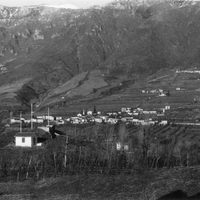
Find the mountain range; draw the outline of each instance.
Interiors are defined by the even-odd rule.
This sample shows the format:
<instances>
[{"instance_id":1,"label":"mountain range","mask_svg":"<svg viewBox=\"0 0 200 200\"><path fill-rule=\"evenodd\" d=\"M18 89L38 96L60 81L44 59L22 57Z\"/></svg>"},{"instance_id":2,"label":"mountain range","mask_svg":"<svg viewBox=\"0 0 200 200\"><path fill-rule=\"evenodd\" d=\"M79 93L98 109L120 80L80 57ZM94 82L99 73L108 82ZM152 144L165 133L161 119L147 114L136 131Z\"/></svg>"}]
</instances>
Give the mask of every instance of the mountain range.
<instances>
[{"instance_id":1,"label":"mountain range","mask_svg":"<svg viewBox=\"0 0 200 200\"><path fill-rule=\"evenodd\" d=\"M95 100L106 98L114 94L118 94L122 91L126 90L139 81L144 80L162 71L167 73L171 70L176 69L189 69L193 68L198 69L200 60L200 27L199 23L200 17L200 3L195 1L176 1L164 0L150 1L118 0L103 6L95 6L84 9L68 9L60 7L40 5L38 6L12 7L0 6L0 100L2 108L11 108L22 109L22 107L29 107L32 102L39 111L48 106L55 108L66 106L83 102L82 106L95 104Z\"/></svg>"}]
</instances>

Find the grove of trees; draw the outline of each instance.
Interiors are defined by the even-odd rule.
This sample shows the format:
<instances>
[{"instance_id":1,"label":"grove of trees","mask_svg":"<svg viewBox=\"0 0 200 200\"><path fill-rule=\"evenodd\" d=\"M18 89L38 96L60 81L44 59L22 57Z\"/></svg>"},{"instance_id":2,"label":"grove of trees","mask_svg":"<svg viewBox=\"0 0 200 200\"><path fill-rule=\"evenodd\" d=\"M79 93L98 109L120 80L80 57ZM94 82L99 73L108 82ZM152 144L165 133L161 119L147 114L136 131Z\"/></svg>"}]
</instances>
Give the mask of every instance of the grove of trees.
<instances>
[{"instance_id":1,"label":"grove of trees","mask_svg":"<svg viewBox=\"0 0 200 200\"><path fill-rule=\"evenodd\" d=\"M186 140L181 142L177 139L185 133L186 127L182 127L173 125L164 125L166 126L157 125L149 127L141 127L130 125L119 124L117 125L96 125L88 127L83 130L75 129L71 129L66 133L66 137L62 136L48 140L44 147L28 148L5 147L0 150L0 177L6 179L22 180L30 177L36 179L38 179L49 176L66 175L66 174L70 175L84 173L112 174L127 173L142 173L149 170L153 170L163 168L168 168L194 166L198 166L200 163L199 154L200 156L200 146L194 141L190 143ZM117 143L119 147L117 150Z\"/></svg>"}]
</instances>

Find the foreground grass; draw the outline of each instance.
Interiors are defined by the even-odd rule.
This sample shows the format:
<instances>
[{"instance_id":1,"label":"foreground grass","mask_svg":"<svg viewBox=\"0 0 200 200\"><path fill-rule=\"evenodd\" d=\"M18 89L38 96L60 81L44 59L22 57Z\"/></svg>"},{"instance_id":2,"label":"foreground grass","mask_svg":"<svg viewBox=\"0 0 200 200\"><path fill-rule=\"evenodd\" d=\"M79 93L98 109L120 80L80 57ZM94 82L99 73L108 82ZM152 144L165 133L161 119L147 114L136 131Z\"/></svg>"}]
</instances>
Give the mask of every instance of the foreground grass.
<instances>
[{"instance_id":1,"label":"foreground grass","mask_svg":"<svg viewBox=\"0 0 200 200\"><path fill-rule=\"evenodd\" d=\"M15 199L26 200L32 199L45 200L49 199L62 200L60 199L77 200L81 199L88 200L99 200L103 199L110 200L122 199L131 200L157 200L162 196L172 191L181 190L185 192L190 196L200 192L200 168L198 167L187 168L167 169L157 170L140 174L131 174L109 175L85 175L87 174L77 175L57 177L45 178L38 181L28 180L20 182L9 181L0 183L0 199L5 200Z\"/></svg>"}]
</instances>

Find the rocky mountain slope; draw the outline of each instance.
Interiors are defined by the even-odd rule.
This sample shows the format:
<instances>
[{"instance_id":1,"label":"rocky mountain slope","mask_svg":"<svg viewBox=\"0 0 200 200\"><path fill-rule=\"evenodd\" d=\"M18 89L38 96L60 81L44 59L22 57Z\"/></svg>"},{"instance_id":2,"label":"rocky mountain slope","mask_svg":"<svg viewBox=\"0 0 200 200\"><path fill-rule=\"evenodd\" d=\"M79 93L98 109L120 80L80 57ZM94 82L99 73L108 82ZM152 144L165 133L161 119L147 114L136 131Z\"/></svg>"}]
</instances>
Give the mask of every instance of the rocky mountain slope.
<instances>
[{"instance_id":1,"label":"rocky mountain slope","mask_svg":"<svg viewBox=\"0 0 200 200\"><path fill-rule=\"evenodd\" d=\"M124 87L128 87L136 81L147 75L152 75L159 70L195 68L199 68L199 51L200 39L199 35L200 29L199 23L200 15L200 3L191 1L166 1L162 0L156 1L129 1L122 0L115 1L103 7L93 7L86 9L68 9L43 6L21 7L10 7L0 6L0 96L1 105L6 106L13 106L30 105L31 100L35 102L38 108L56 104L60 106L59 102L65 103L80 98L86 99L99 98L99 90L101 94L110 95L108 91L119 90ZM13 89L5 90L6 87Z\"/></svg>"}]
</instances>

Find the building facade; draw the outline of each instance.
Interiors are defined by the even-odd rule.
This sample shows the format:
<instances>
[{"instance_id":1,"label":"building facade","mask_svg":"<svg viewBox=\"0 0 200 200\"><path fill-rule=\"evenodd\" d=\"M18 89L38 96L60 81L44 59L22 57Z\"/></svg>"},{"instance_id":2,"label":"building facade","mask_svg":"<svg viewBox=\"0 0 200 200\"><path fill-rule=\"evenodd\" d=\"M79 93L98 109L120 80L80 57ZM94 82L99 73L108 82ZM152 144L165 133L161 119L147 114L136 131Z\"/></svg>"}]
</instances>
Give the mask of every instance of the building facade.
<instances>
[{"instance_id":1,"label":"building facade","mask_svg":"<svg viewBox=\"0 0 200 200\"><path fill-rule=\"evenodd\" d=\"M18 147L30 147L37 146L37 137L35 133L36 132L20 132L22 133L17 133L15 136L15 146Z\"/></svg>"}]
</instances>

